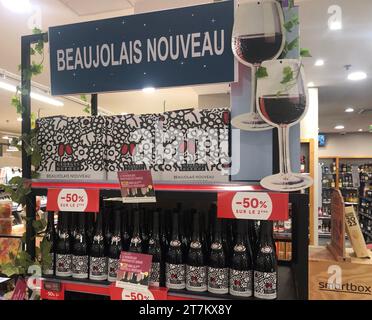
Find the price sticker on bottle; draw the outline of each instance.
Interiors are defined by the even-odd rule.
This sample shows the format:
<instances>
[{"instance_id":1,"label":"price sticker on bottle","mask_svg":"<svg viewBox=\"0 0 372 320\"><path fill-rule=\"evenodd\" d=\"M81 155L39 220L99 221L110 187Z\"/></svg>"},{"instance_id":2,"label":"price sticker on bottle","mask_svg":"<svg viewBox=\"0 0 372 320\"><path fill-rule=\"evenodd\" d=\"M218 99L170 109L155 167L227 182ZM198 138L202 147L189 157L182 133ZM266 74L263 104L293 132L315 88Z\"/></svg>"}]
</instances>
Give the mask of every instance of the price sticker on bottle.
<instances>
[{"instance_id":1,"label":"price sticker on bottle","mask_svg":"<svg viewBox=\"0 0 372 320\"><path fill-rule=\"evenodd\" d=\"M225 218L248 219L253 220L288 220L288 204L289 198L288 194L284 193L249 192L222 192L218 194L218 201L217 205L218 209L218 218Z\"/></svg>"},{"instance_id":2,"label":"price sticker on bottle","mask_svg":"<svg viewBox=\"0 0 372 320\"><path fill-rule=\"evenodd\" d=\"M47 206L47 211L56 211L79 212L99 212L99 191L95 189L48 189Z\"/></svg>"}]
</instances>

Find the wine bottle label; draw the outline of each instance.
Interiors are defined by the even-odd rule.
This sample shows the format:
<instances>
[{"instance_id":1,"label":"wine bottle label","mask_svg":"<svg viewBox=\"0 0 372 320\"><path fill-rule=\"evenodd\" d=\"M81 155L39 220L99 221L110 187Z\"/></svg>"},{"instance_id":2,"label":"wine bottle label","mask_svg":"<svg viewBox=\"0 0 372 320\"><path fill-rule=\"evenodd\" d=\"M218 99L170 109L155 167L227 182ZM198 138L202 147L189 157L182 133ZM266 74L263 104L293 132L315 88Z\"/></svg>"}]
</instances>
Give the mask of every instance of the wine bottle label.
<instances>
[{"instance_id":1,"label":"wine bottle label","mask_svg":"<svg viewBox=\"0 0 372 320\"><path fill-rule=\"evenodd\" d=\"M64 277L68 277L72 275L72 258L70 254L56 254L56 276Z\"/></svg>"},{"instance_id":2,"label":"wine bottle label","mask_svg":"<svg viewBox=\"0 0 372 320\"><path fill-rule=\"evenodd\" d=\"M230 287L229 285L230 294L236 296L248 297L252 296L252 272L251 270L247 271L245 271L230 269Z\"/></svg>"},{"instance_id":3,"label":"wine bottle label","mask_svg":"<svg viewBox=\"0 0 372 320\"><path fill-rule=\"evenodd\" d=\"M196 291L200 292L208 290L207 289L207 268L204 266L200 267L187 265L186 268L186 289L192 291Z\"/></svg>"},{"instance_id":4,"label":"wine bottle label","mask_svg":"<svg viewBox=\"0 0 372 320\"><path fill-rule=\"evenodd\" d=\"M117 280L117 272L119 265L119 259L115 259L109 258L108 261L108 281L110 281L112 282Z\"/></svg>"},{"instance_id":5,"label":"wine bottle label","mask_svg":"<svg viewBox=\"0 0 372 320\"><path fill-rule=\"evenodd\" d=\"M228 268L215 268L209 267L208 270L208 291L212 293L220 294L224 294L228 293L228 272L229 274Z\"/></svg>"},{"instance_id":6,"label":"wine bottle label","mask_svg":"<svg viewBox=\"0 0 372 320\"><path fill-rule=\"evenodd\" d=\"M185 287L185 265L183 264L174 264L166 263L166 286L171 289L184 289Z\"/></svg>"},{"instance_id":7,"label":"wine bottle label","mask_svg":"<svg viewBox=\"0 0 372 320\"><path fill-rule=\"evenodd\" d=\"M72 255L72 275L74 278L78 278L82 279L84 278L88 278L88 261L89 259L87 255L83 256Z\"/></svg>"},{"instance_id":8,"label":"wine bottle label","mask_svg":"<svg viewBox=\"0 0 372 320\"><path fill-rule=\"evenodd\" d=\"M149 284L150 286L154 286L159 287L160 283L160 263L158 262L153 262L151 266Z\"/></svg>"},{"instance_id":9,"label":"wine bottle label","mask_svg":"<svg viewBox=\"0 0 372 320\"><path fill-rule=\"evenodd\" d=\"M107 258L105 257L90 257L90 273L89 278L93 280L97 280L102 281L107 279Z\"/></svg>"},{"instance_id":10,"label":"wine bottle label","mask_svg":"<svg viewBox=\"0 0 372 320\"><path fill-rule=\"evenodd\" d=\"M261 248L261 252L266 254L271 253L273 252L273 248L270 246L265 246Z\"/></svg>"},{"instance_id":11,"label":"wine bottle label","mask_svg":"<svg viewBox=\"0 0 372 320\"><path fill-rule=\"evenodd\" d=\"M254 273L254 296L261 299L276 299L277 297L277 273L275 272L272 273L256 271Z\"/></svg>"},{"instance_id":12,"label":"wine bottle label","mask_svg":"<svg viewBox=\"0 0 372 320\"><path fill-rule=\"evenodd\" d=\"M49 266L45 267L43 267L43 274L46 275L53 275L54 273L54 253L49 253L49 255L51 259L51 264Z\"/></svg>"}]
</instances>

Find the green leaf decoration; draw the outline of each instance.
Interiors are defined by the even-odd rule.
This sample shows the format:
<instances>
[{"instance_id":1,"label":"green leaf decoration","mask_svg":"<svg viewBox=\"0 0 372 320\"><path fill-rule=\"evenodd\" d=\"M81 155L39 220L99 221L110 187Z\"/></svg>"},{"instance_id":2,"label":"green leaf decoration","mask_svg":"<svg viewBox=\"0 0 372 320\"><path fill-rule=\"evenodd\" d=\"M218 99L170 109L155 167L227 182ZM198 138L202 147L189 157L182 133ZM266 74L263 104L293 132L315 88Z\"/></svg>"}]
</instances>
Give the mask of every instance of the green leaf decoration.
<instances>
[{"instance_id":1,"label":"green leaf decoration","mask_svg":"<svg viewBox=\"0 0 372 320\"><path fill-rule=\"evenodd\" d=\"M87 102L87 96L85 95L80 95L80 99L85 102Z\"/></svg>"},{"instance_id":2,"label":"green leaf decoration","mask_svg":"<svg viewBox=\"0 0 372 320\"><path fill-rule=\"evenodd\" d=\"M312 57L311 53L310 53L309 49L301 48L300 51L300 56L303 57Z\"/></svg>"},{"instance_id":3,"label":"green leaf decoration","mask_svg":"<svg viewBox=\"0 0 372 320\"><path fill-rule=\"evenodd\" d=\"M90 106L86 106L83 110L83 112L87 113L88 114L92 113L91 112L91 110Z\"/></svg>"},{"instance_id":4,"label":"green leaf decoration","mask_svg":"<svg viewBox=\"0 0 372 320\"><path fill-rule=\"evenodd\" d=\"M256 73L256 77L259 78L263 78L268 76L267 69L264 67L260 66L257 70Z\"/></svg>"},{"instance_id":5,"label":"green leaf decoration","mask_svg":"<svg viewBox=\"0 0 372 320\"><path fill-rule=\"evenodd\" d=\"M299 39L298 37L296 38L287 44L287 48L288 52L296 48L297 46L298 48L299 43Z\"/></svg>"},{"instance_id":6,"label":"green leaf decoration","mask_svg":"<svg viewBox=\"0 0 372 320\"><path fill-rule=\"evenodd\" d=\"M287 32L291 32L294 26L293 22L290 20L284 23L284 28L285 28Z\"/></svg>"},{"instance_id":7,"label":"green leaf decoration","mask_svg":"<svg viewBox=\"0 0 372 320\"><path fill-rule=\"evenodd\" d=\"M36 27L34 29L33 27L32 33L35 34L41 34L44 32L42 30Z\"/></svg>"},{"instance_id":8,"label":"green leaf decoration","mask_svg":"<svg viewBox=\"0 0 372 320\"><path fill-rule=\"evenodd\" d=\"M286 84L288 83L294 79L294 76L293 71L291 67L288 66L283 69L283 78L281 82L281 84Z\"/></svg>"}]
</instances>

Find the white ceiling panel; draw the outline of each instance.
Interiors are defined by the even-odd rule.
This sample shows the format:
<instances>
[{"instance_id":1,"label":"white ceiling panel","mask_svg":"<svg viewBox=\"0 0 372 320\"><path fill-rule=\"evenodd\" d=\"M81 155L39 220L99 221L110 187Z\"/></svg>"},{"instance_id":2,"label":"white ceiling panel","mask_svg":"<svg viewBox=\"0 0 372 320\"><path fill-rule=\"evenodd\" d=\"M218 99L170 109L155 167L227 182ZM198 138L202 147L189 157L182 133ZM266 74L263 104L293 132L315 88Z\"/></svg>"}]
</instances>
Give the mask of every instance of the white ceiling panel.
<instances>
[{"instance_id":1,"label":"white ceiling panel","mask_svg":"<svg viewBox=\"0 0 372 320\"><path fill-rule=\"evenodd\" d=\"M99 0L59 0L69 8L75 13L79 16L83 16L103 13L108 12L128 9L133 8L134 0L103 0L105 1Z\"/></svg>"}]
</instances>

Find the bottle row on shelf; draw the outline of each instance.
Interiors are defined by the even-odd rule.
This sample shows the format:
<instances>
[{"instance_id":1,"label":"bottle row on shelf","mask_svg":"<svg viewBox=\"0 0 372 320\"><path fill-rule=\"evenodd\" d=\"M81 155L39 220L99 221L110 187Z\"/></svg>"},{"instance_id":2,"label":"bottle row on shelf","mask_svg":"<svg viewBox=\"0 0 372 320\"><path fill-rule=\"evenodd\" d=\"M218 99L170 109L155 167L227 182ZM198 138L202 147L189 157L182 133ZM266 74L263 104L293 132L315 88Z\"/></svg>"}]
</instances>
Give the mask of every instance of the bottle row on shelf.
<instances>
[{"instance_id":1,"label":"bottle row on shelf","mask_svg":"<svg viewBox=\"0 0 372 320\"><path fill-rule=\"evenodd\" d=\"M253 296L264 299L275 299L277 295L277 262L276 249L273 237L273 223L268 221L258 222L243 220L220 219L216 217L216 205L211 205L209 212L200 212L194 209L182 210L179 204L173 211L168 211L136 205L124 205L119 202L105 201L100 214L59 212L57 230L55 230L53 212L48 212L48 224L45 239L51 243L50 257L52 261L51 265L43 269L43 274L83 279L116 281L121 251L152 254L153 260L149 278L151 286L164 286L175 290L184 289L195 292L208 291L215 294L229 294L242 297Z\"/></svg>"}]
</instances>

